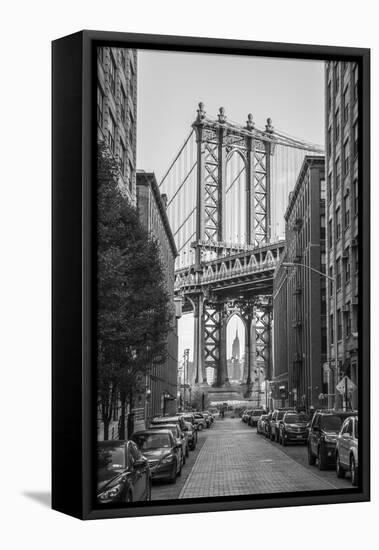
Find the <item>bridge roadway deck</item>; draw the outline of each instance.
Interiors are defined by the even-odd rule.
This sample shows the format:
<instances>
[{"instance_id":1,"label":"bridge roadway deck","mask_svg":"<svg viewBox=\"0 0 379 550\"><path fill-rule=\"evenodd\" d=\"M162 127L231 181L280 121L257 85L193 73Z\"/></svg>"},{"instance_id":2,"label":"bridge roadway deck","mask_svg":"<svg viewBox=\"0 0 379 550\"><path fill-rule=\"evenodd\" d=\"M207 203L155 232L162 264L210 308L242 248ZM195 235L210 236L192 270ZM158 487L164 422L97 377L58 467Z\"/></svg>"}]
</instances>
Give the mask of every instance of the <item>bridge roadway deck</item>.
<instances>
[{"instance_id":1,"label":"bridge roadway deck","mask_svg":"<svg viewBox=\"0 0 379 550\"><path fill-rule=\"evenodd\" d=\"M212 428L199 433L199 444L197 449L190 453L190 459L184 467L182 475L174 486L163 483L153 484L152 500L162 499L193 498L254 494L273 493L351 488L350 479L338 479L333 470L320 472L316 467L306 465L306 446L289 446L285 449L257 434L256 430L241 422L239 418L222 420L217 419Z\"/></svg>"}]
</instances>

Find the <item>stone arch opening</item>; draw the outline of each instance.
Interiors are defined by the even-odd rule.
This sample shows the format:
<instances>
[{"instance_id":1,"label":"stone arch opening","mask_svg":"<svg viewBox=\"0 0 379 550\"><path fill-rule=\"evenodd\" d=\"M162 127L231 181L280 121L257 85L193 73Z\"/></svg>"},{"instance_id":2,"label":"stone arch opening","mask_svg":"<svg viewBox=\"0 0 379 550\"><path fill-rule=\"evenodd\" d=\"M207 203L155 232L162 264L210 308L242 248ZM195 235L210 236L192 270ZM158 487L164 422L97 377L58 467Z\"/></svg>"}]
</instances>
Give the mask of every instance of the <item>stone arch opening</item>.
<instances>
[{"instance_id":1,"label":"stone arch opening","mask_svg":"<svg viewBox=\"0 0 379 550\"><path fill-rule=\"evenodd\" d=\"M227 335L227 343L226 347L227 361L227 368L228 378L230 383L239 383L243 380L246 357L245 342L246 344L246 325L244 319L235 311L227 320L227 327L226 331Z\"/></svg>"},{"instance_id":2,"label":"stone arch opening","mask_svg":"<svg viewBox=\"0 0 379 550\"><path fill-rule=\"evenodd\" d=\"M239 151L235 150L228 156L226 163L225 215L225 229L224 240L231 243L242 245L247 243L246 224L246 164L245 159Z\"/></svg>"}]
</instances>

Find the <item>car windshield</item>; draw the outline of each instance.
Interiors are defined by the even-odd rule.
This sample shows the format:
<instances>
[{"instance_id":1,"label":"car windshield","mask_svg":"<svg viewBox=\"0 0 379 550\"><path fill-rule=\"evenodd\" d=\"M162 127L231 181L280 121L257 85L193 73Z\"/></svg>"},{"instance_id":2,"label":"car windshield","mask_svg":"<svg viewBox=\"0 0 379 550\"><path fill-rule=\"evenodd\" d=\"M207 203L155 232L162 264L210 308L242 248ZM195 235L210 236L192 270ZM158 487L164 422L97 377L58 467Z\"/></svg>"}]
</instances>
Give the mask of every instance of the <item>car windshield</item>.
<instances>
[{"instance_id":1,"label":"car windshield","mask_svg":"<svg viewBox=\"0 0 379 550\"><path fill-rule=\"evenodd\" d=\"M308 419L307 415L303 414L287 414L285 417L285 422L289 423L306 422L308 421Z\"/></svg>"},{"instance_id":2,"label":"car windshield","mask_svg":"<svg viewBox=\"0 0 379 550\"><path fill-rule=\"evenodd\" d=\"M150 433L146 434L135 434L132 439L134 440L140 450L143 451L158 449L163 448L169 448L171 445L169 434L165 433Z\"/></svg>"},{"instance_id":3,"label":"car windshield","mask_svg":"<svg viewBox=\"0 0 379 550\"><path fill-rule=\"evenodd\" d=\"M193 419L192 416L183 416L182 418L187 422L193 423L192 422Z\"/></svg>"},{"instance_id":4,"label":"car windshield","mask_svg":"<svg viewBox=\"0 0 379 550\"><path fill-rule=\"evenodd\" d=\"M106 480L110 479L116 475L121 470L125 469L125 458L124 447L119 446L109 447L110 446L104 447L99 446L97 455L98 465L98 482L102 482Z\"/></svg>"},{"instance_id":5,"label":"car windshield","mask_svg":"<svg viewBox=\"0 0 379 550\"><path fill-rule=\"evenodd\" d=\"M333 431L338 432L340 429L342 422L344 419L337 415L331 415L329 416L324 416L321 421L322 428L327 431Z\"/></svg>"},{"instance_id":6,"label":"car windshield","mask_svg":"<svg viewBox=\"0 0 379 550\"><path fill-rule=\"evenodd\" d=\"M203 418L203 415L199 413L198 413L194 415L196 419L197 418Z\"/></svg>"},{"instance_id":7,"label":"car windshield","mask_svg":"<svg viewBox=\"0 0 379 550\"><path fill-rule=\"evenodd\" d=\"M262 415L262 411L260 410L256 410L258 411L253 411L252 415L255 416L260 416Z\"/></svg>"}]
</instances>

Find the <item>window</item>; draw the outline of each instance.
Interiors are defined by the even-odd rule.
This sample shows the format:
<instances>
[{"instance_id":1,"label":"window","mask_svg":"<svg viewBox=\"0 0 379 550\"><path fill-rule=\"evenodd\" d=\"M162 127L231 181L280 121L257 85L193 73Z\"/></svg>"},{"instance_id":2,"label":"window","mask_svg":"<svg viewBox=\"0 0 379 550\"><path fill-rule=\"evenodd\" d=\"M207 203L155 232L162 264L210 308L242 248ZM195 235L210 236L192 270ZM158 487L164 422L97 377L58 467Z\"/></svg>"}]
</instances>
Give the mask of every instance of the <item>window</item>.
<instances>
[{"instance_id":1,"label":"window","mask_svg":"<svg viewBox=\"0 0 379 550\"><path fill-rule=\"evenodd\" d=\"M120 140L120 170L122 175L124 176L125 174L125 169L126 153L126 149L125 145L121 139Z\"/></svg>"},{"instance_id":2,"label":"window","mask_svg":"<svg viewBox=\"0 0 379 550\"><path fill-rule=\"evenodd\" d=\"M357 215L358 213L358 180L356 179L354 179L353 184L353 191L354 209L354 214Z\"/></svg>"},{"instance_id":3,"label":"window","mask_svg":"<svg viewBox=\"0 0 379 550\"><path fill-rule=\"evenodd\" d=\"M120 113L122 122L126 123L126 94L124 90L122 84L120 87L121 91L120 106Z\"/></svg>"},{"instance_id":4,"label":"window","mask_svg":"<svg viewBox=\"0 0 379 550\"><path fill-rule=\"evenodd\" d=\"M337 240L340 238L341 234L341 211L339 206L336 210L336 238Z\"/></svg>"},{"instance_id":5,"label":"window","mask_svg":"<svg viewBox=\"0 0 379 550\"><path fill-rule=\"evenodd\" d=\"M338 291L341 287L341 258L338 258L336 262L336 290Z\"/></svg>"},{"instance_id":6,"label":"window","mask_svg":"<svg viewBox=\"0 0 379 550\"><path fill-rule=\"evenodd\" d=\"M343 95L343 123L346 124L348 120L349 116L349 106L348 93L349 89L347 87Z\"/></svg>"},{"instance_id":7,"label":"window","mask_svg":"<svg viewBox=\"0 0 379 550\"><path fill-rule=\"evenodd\" d=\"M345 218L344 222L345 230L350 224L350 218L349 199L349 195L346 195L344 198L344 204Z\"/></svg>"},{"instance_id":8,"label":"window","mask_svg":"<svg viewBox=\"0 0 379 550\"><path fill-rule=\"evenodd\" d=\"M330 316L330 343L333 344L334 342L334 317L332 313Z\"/></svg>"},{"instance_id":9,"label":"window","mask_svg":"<svg viewBox=\"0 0 379 550\"><path fill-rule=\"evenodd\" d=\"M98 84L97 89L97 122L100 128L102 128L103 124L103 112L104 94L100 84Z\"/></svg>"},{"instance_id":10,"label":"window","mask_svg":"<svg viewBox=\"0 0 379 550\"><path fill-rule=\"evenodd\" d=\"M344 175L348 174L349 170L349 140L346 140L343 147L343 161L344 171Z\"/></svg>"},{"instance_id":11,"label":"window","mask_svg":"<svg viewBox=\"0 0 379 550\"><path fill-rule=\"evenodd\" d=\"M329 279L329 291L331 297L333 294L333 280L331 279ZM329 277L333 278L333 269L331 266L329 269Z\"/></svg>"},{"instance_id":12,"label":"window","mask_svg":"<svg viewBox=\"0 0 379 550\"><path fill-rule=\"evenodd\" d=\"M340 340L342 339L342 318L341 309L338 309L337 312L337 339Z\"/></svg>"},{"instance_id":13,"label":"window","mask_svg":"<svg viewBox=\"0 0 379 550\"><path fill-rule=\"evenodd\" d=\"M129 189L132 194L133 188L133 167L129 160Z\"/></svg>"},{"instance_id":14,"label":"window","mask_svg":"<svg viewBox=\"0 0 379 550\"><path fill-rule=\"evenodd\" d=\"M320 217L320 240L325 240L325 233L326 223L325 216L323 213ZM309 240L308 238L307 241ZM308 224L307 225L308 227Z\"/></svg>"},{"instance_id":15,"label":"window","mask_svg":"<svg viewBox=\"0 0 379 550\"><path fill-rule=\"evenodd\" d=\"M328 130L328 152L329 158L332 154L332 131L331 126Z\"/></svg>"},{"instance_id":16,"label":"window","mask_svg":"<svg viewBox=\"0 0 379 550\"><path fill-rule=\"evenodd\" d=\"M332 248L333 242L333 224L331 219L328 224L328 240L329 248Z\"/></svg>"},{"instance_id":17,"label":"window","mask_svg":"<svg viewBox=\"0 0 379 550\"><path fill-rule=\"evenodd\" d=\"M350 307L350 303L348 303L347 306L348 311L345 312L345 336L348 337L351 333L351 324Z\"/></svg>"},{"instance_id":18,"label":"window","mask_svg":"<svg viewBox=\"0 0 379 550\"><path fill-rule=\"evenodd\" d=\"M115 95L115 86L116 66L115 61L113 55L111 51L110 58L109 77L109 83L110 89L113 95Z\"/></svg>"},{"instance_id":19,"label":"window","mask_svg":"<svg viewBox=\"0 0 379 550\"><path fill-rule=\"evenodd\" d=\"M321 200L325 200L326 196L326 183L325 179L321 179L323 180L320 180L320 198Z\"/></svg>"},{"instance_id":20,"label":"window","mask_svg":"<svg viewBox=\"0 0 379 550\"><path fill-rule=\"evenodd\" d=\"M338 190L340 186L340 178L341 180L340 173L340 159L339 156L335 162L335 184L336 190Z\"/></svg>"},{"instance_id":21,"label":"window","mask_svg":"<svg viewBox=\"0 0 379 550\"><path fill-rule=\"evenodd\" d=\"M353 154L355 158L358 154L358 122L354 122L356 123L353 126Z\"/></svg>"},{"instance_id":22,"label":"window","mask_svg":"<svg viewBox=\"0 0 379 550\"><path fill-rule=\"evenodd\" d=\"M345 264L345 283L348 283L350 280L350 259L349 248L347 248L346 251L346 256L344 264Z\"/></svg>"},{"instance_id":23,"label":"window","mask_svg":"<svg viewBox=\"0 0 379 550\"><path fill-rule=\"evenodd\" d=\"M353 73L354 86L353 91L353 96L355 102L358 98L358 67L359 66L355 65Z\"/></svg>"},{"instance_id":24,"label":"window","mask_svg":"<svg viewBox=\"0 0 379 550\"><path fill-rule=\"evenodd\" d=\"M335 137L336 141L338 141L340 134L340 129L339 114L339 110L338 108L335 114Z\"/></svg>"},{"instance_id":25,"label":"window","mask_svg":"<svg viewBox=\"0 0 379 550\"><path fill-rule=\"evenodd\" d=\"M109 147L113 154L115 153L115 135L116 127L115 120L111 112L109 112L108 133L108 135Z\"/></svg>"}]
</instances>

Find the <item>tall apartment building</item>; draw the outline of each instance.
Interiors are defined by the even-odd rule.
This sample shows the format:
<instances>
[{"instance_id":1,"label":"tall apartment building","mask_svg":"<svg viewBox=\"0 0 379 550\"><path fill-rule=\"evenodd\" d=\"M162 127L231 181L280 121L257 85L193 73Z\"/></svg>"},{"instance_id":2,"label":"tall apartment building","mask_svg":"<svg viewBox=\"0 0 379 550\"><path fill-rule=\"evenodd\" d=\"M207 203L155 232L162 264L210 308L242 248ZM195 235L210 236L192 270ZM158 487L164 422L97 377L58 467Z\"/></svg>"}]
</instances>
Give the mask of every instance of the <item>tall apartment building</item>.
<instances>
[{"instance_id":1,"label":"tall apartment building","mask_svg":"<svg viewBox=\"0 0 379 550\"><path fill-rule=\"evenodd\" d=\"M308 409L312 406L316 408L328 405L323 395L328 391L323 367L326 361L326 278L322 275L326 268L325 229L325 195L326 191L325 172L325 160L323 156L306 156L293 191L290 195L287 209L285 213L286 233L286 254L275 274L273 300L274 332L274 374L273 399L276 406L285 405ZM301 265L289 267L282 266L286 263Z\"/></svg>"},{"instance_id":2,"label":"tall apartment building","mask_svg":"<svg viewBox=\"0 0 379 550\"><path fill-rule=\"evenodd\" d=\"M136 199L136 131L137 109L137 51L132 49L103 47L98 47L97 52L97 133L98 141L105 141L118 164L120 172L119 184L126 197L135 205Z\"/></svg>"},{"instance_id":3,"label":"tall apartment building","mask_svg":"<svg viewBox=\"0 0 379 550\"><path fill-rule=\"evenodd\" d=\"M334 283L328 285L327 300L328 322L328 342L330 377L330 393L335 393L336 384L345 374L358 386L358 328L357 324L358 310L358 202L359 191L358 170L358 67L356 63L330 61L325 64L326 140L327 207L327 263L329 275L334 278ZM357 408L357 390L349 396L352 407Z\"/></svg>"},{"instance_id":4,"label":"tall apartment building","mask_svg":"<svg viewBox=\"0 0 379 550\"><path fill-rule=\"evenodd\" d=\"M172 329L167 336L167 361L162 364L152 364L150 373L147 380L147 386L150 391L150 396L147 403L146 410L147 419L157 415L176 413L178 403L177 399L178 367L178 338L177 319L182 314L174 298L174 268L177 251L174 239L166 212L166 196L160 194L154 173L137 172L137 206L141 222L146 228L159 241L162 262L166 279L166 287L170 298L172 313Z\"/></svg>"}]
</instances>

